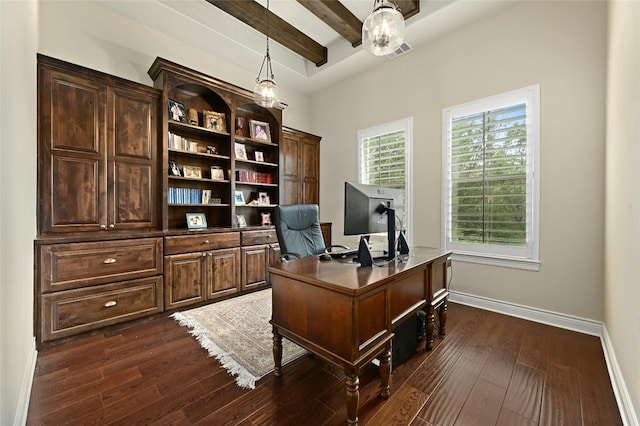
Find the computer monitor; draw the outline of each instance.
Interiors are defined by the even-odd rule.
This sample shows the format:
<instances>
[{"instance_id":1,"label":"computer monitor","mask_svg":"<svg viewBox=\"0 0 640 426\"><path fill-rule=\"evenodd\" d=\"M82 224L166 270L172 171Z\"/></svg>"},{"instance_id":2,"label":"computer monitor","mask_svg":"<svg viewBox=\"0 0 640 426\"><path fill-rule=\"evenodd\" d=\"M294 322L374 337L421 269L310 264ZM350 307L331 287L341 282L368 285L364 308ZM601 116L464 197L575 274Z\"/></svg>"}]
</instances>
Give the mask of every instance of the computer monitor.
<instances>
[{"instance_id":1,"label":"computer monitor","mask_svg":"<svg viewBox=\"0 0 640 426\"><path fill-rule=\"evenodd\" d=\"M400 189L380 186L349 182L345 182L344 225L344 234L366 236L366 238L361 238L358 257L358 261L364 266L370 266L372 261L366 258L366 253L361 252L368 251L367 237L371 234L386 232L388 242L386 258L390 260L395 259L396 246L395 241L396 217L402 217L404 191ZM408 253L406 242L401 231L402 248L401 252Z\"/></svg>"}]
</instances>

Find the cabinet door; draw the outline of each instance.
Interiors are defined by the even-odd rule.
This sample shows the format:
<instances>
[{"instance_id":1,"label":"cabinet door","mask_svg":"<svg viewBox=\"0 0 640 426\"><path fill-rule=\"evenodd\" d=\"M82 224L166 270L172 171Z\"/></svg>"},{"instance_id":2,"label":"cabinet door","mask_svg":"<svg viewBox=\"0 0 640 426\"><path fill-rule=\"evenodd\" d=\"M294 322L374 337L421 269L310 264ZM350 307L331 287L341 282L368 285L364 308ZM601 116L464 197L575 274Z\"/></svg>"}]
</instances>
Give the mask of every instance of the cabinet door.
<instances>
[{"instance_id":1,"label":"cabinet door","mask_svg":"<svg viewBox=\"0 0 640 426\"><path fill-rule=\"evenodd\" d=\"M165 256L165 309L171 309L204 301L206 296L204 292L205 286L207 258L207 253L203 252Z\"/></svg>"},{"instance_id":2,"label":"cabinet door","mask_svg":"<svg viewBox=\"0 0 640 426\"><path fill-rule=\"evenodd\" d=\"M118 89L109 90L108 102L109 120L107 141L108 187L113 194L108 197L108 229L147 229L157 227L159 218L159 200L157 159L157 124L158 98L140 93Z\"/></svg>"},{"instance_id":3,"label":"cabinet door","mask_svg":"<svg viewBox=\"0 0 640 426\"><path fill-rule=\"evenodd\" d=\"M106 86L95 81L62 73L41 67L39 77L38 123L39 153L39 204L40 208L39 223L40 233L63 232L96 231L106 226L106 192L105 145L106 132L104 122L106 95Z\"/></svg>"},{"instance_id":4,"label":"cabinet door","mask_svg":"<svg viewBox=\"0 0 640 426\"><path fill-rule=\"evenodd\" d=\"M268 245L260 245L258 246L242 247L242 290L245 290L260 286L266 285L266 276L267 254Z\"/></svg>"},{"instance_id":5,"label":"cabinet door","mask_svg":"<svg viewBox=\"0 0 640 426\"><path fill-rule=\"evenodd\" d=\"M302 166L300 156L300 138L295 134L286 130L283 134L283 140L280 147L280 161L282 173L282 178L280 192L281 196L280 203L285 205L288 204L298 204L302 203L302 182L300 178Z\"/></svg>"},{"instance_id":6,"label":"cabinet door","mask_svg":"<svg viewBox=\"0 0 640 426\"><path fill-rule=\"evenodd\" d=\"M230 294L238 292L240 287L240 248L217 250L208 252L209 260L209 267L207 285L207 299L213 299Z\"/></svg>"},{"instance_id":7,"label":"cabinet door","mask_svg":"<svg viewBox=\"0 0 640 426\"><path fill-rule=\"evenodd\" d=\"M279 244L269 244L267 251L267 267L272 264L280 262L280 253L281 253L280 249ZM270 283L270 275L267 270L266 279L267 283Z\"/></svg>"},{"instance_id":8,"label":"cabinet door","mask_svg":"<svg viewBox=\"0 0 640 426\"><path fill-rule=\"evenodd\" d=\"M303 174L302 178L303 182L303 204L319 204L319 141L307 139L302 141L302 152Z\"/></svg>"}]
</instances>

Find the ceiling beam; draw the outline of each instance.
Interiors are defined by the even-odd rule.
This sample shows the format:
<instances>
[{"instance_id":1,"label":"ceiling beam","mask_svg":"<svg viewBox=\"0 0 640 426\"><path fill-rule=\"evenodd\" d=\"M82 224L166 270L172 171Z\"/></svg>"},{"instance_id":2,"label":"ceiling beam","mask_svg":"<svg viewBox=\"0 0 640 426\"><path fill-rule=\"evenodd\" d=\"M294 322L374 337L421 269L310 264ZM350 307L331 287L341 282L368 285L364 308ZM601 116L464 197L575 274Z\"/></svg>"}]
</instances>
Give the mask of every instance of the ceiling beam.
<instances>
[{"instance_id":1,"label":"ceiling beam","mask_svg":"<svg viewBox=\"0 0 640 426\"><path fill-rule=\"evenodd\" d=\"M362 22L354 15L338 0L296 0L303 6L335 31L341 36L350 42L353 48L361 44L362 32Z\"/></svg>"},{"instance_id":2,"label":"ceiling beam","mask_svg":"<svg viewBox=\"0 0 640 426\"><path fill-rule=\"evenodd\" d=\"M419 13L420 11L419 0L395 0L395 2L399 7L402 14L405 20Z\"/></svg>"},{"instance_id":3,"label":"ceiling beam","mask_svg":"<svg viewBox=\"0 0 640 426\"><path fill-rule=\"evenodd\" d=\"M270 11L268 13L269 30L267 35L267 9L255 1L239 0L206 0L206 1L260 32L268 36L279 43L318 66L327 63L327 48L321 45Z\"/></svg>"}]
</instances>

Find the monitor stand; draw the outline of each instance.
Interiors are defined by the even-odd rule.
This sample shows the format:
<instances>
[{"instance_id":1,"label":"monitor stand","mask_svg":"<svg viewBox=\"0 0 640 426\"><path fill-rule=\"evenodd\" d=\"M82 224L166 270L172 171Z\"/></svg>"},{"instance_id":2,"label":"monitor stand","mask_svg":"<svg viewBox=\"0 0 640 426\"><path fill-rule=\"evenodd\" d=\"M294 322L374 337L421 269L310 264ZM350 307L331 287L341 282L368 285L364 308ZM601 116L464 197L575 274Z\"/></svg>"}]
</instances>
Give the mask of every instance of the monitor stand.
<instances>
[{"instance_id":1,"label":"monitor stand","mask_svg":"<svg viewBox=\"0 0 640 426\"><path fill-rule=\"evenodd\" d=\"M361 236L358 248L357 260L360 264L360 266L369 267L373 265L373 258L371 252L369 248L369 235L365 236Z\"/></svg>"}]
</instances>

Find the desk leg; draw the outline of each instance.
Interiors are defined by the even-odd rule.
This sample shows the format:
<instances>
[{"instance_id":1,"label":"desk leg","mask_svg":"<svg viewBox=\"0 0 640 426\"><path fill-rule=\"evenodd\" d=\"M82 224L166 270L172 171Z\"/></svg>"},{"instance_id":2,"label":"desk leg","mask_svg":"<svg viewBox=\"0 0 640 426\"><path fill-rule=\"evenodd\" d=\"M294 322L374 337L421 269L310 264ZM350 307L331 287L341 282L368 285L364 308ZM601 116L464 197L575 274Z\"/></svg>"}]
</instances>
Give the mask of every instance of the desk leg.
<instances>
[{"instance_id":1,"label":"desk leg","mask_svg":"<svg viewBox=\"0 0 640 426\"><path fill-rule=\"evenodd\" d=\"M381 380L381 386L380 395L383 399L387 399L390 395L390 384L389 384L391 369L391 350L388 344L380 359L380 366L379 368Z\"/></svg>"},{"instance_id":2,"label":"desk leg","mask_svg":"<svg viewBox=\"0 0 640 426\"><path fill-rule=\"evenodd\" d=\"M358 415L357 415L359 400L359 376L353 372L349 372L345 371L346 377L346 397L347 419L347 424L351 426L358 426Z\"/></svg>"},{"instance_id":3,"label":"desk leg","mask_svg":"<svg viewBox=\"0 0 640 426\"><path fill-rule=\"evenodd\" d=\"M279 333L276 327L273 327L273 347L274 369L274 376L279 377L282 375L281 369L282 355L282 337Z\"/></svg>"},{"instance_id":4,"label":"desk leg","mask_svg":"<svg viewBox=\"0 0 640 426\"><path fill-rule=\"evenodd\" d=\"M447 300L446 298L441 306L440 305L439 312L439 320L440 324L439 333L442 336L446 335L445 334L445 330L447 315Z\"/></svg>"},{"instance_id":5,"label":"desk leg","mask_svg":"<svg viewBox=\"0 0 640 426\"><path fill-rule=\"evenodd\" d=\"M426 334L426 350L431 350L433 346L433 341L434 341L433 337L435 321L434 309L433 306L429 305L427 316L426 321L427 319Z\"/></svg>"}]
</instances>

